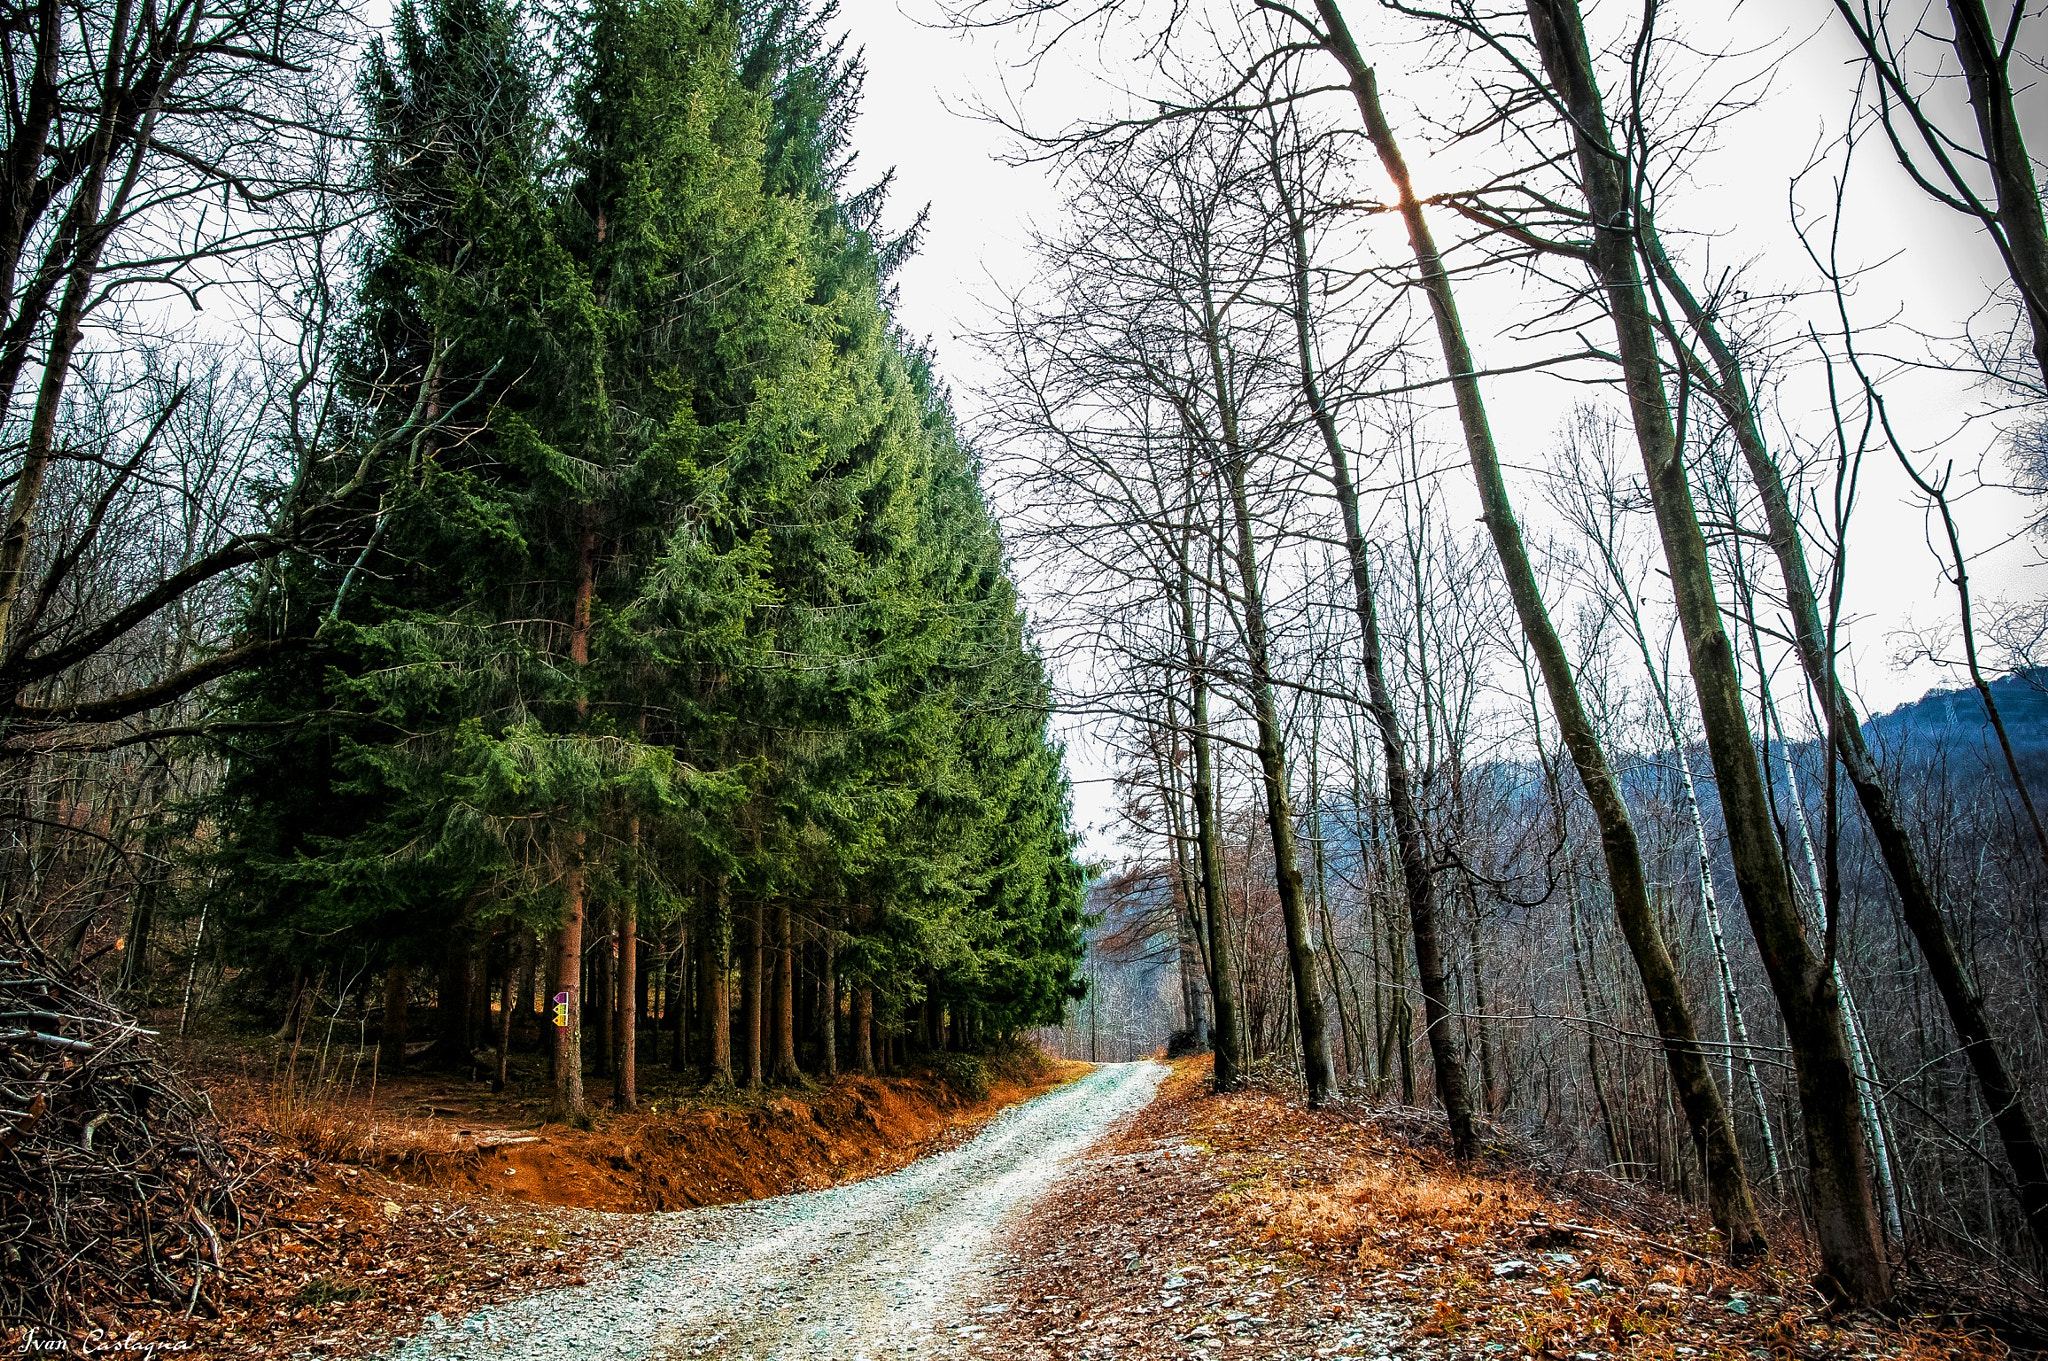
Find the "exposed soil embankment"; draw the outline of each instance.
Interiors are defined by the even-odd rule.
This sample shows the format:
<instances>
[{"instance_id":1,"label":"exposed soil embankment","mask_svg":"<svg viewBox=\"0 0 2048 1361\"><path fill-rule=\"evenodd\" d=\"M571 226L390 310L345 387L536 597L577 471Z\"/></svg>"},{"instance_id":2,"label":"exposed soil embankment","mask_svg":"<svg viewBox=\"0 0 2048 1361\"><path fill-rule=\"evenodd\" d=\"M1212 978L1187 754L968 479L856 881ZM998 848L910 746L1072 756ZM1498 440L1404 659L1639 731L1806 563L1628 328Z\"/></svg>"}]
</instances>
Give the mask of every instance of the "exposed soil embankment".
<instances>
[{"instance_id":1,"label":"exposed soil embankment","mask_svg":"<svg viewBox=\"0 0 2048 1361\"><path fill-rule=\"evenodd\" d=\"M986 1097L970 1097L936 1075L842 1078L826 1089L753 1098L692 1098L681 1110L609 1117L590 1131L552 1124L529 1130L483 1127L429 1128L407 1125L380 1134L343 1154L414 1184L508 1196L527 1201L621 1212L685 1209L822 1188L895 1170L923 1155L959 1142L997 1112L1086 1069L1076 1065L1048 1065L990 1083Z\"/></svg>"},{"instance_id":2,"label":"exposed soil embankment","mask_svg":"<svg viewBox=\"0 0 2048 1361\"><path fill-rule=\"evenodd\" d=\"M1031 1050L1004 1056L980 1070L959 1060L939 1059L953 1080L925 1070L886 1078L844 1077L827 1087L764 1093L701 1093L657 1073L644 1115L603 1112L603 1084L591 1095L599 1111L588 1130L538 1122L542 1099L538 1069L496 1096L469 1075L418 1071L372 1083L369 1061L322 1061L319 1081L284 1079L290 1060L245 1042L214 1040L187 1047L179 1067L205 1080L237 1156L236 1214L220 1224L220 1267L193 1312L124 1300L90 1301L85 1315L102 1334L97 1347L159 1345L194 1358L359 1355L435 1313L457 1317L482 1305L569 1283L633 1248L664 1221L616 1214L745 1201L875 1177L966 1140L1003 1110L1087 1072L1088 1065L1055 1063ZM20 1350L27 1333L0 1322L0 1350Z\"/></svg>"}]
</instances>

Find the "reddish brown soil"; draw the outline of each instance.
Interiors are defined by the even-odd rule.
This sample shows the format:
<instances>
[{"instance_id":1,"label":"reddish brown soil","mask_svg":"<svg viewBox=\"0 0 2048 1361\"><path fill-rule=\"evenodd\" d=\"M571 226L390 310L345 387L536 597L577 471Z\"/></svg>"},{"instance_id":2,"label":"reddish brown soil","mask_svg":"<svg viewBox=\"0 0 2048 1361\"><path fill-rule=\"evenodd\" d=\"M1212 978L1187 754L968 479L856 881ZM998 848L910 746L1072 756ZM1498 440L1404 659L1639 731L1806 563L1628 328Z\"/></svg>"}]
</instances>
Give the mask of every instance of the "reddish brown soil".
<instances>
[{"instance_id":1,"label":"reddish brown soil","mask_svg":"<svg viewBox=\"0 0 2048 1361\"><path fill-rule=\"evenodd\" d=\"M368 1353L433 1312L464 1313L502 1298L580 1279L591 1266L622 1256L640 1240L646 1221L628 1213L753 1199L878 1175L965 1140L996 1113L1088 1070L1026 1053L997 1064L985 1098L971 1100L932 1074L842 1078L827 1087L764 1093L699 1094L657 1070L643 1114L605 1113L600 1083L590 1129L539 1123L537 1082L494 1097L485 1084L423 1071L376 1085L330 1072L322 1082L285 1082L283 1062L251 1045L220 1042L188 1049L181 1065L207 1087L244 1169L239 1226L222 1224L224 1271L188 1321L179 1310L104 1300L87 1305L99 1338L68 1328L72 1350L156 1343L159 1356L232 1357ZM28 1334L0 1327L0 1353L20 1352Z\"/></svg>"},{"instance_id":2,"label":"reddish brown soil","mask_svg":"<svg viewBox=\"0 0 2048 1361\"><path fill-rule=\"evenodd\" d=\"M181 1066L205 1080L217 1108L232 1127L275 1133L285 1144L323 1160L377 1170L415 1185L563 1206L630 1213L727 1203L822 1187L891 1171L965 1137L1002 1109L1087 1071L1087 1065L1058 1063L1026 1050L991 1062L986 1097L971 1097L928 1070L887 1077L843 1075L830 1085L752 1092L701 1088L654 1064L643 1070L639 1113L613 1112L609 1082L591 1082L587 1128L543 1121L546 1102L538 1058L519 1059L506 1092L494 1094L480 1077L419 1069L374 1080L362 1063L339 1061L312 1081L303 1054L297 1083L281 1078L288 1059L250 1045L192 1046Z\"/></svg>"},{"instance_id":3,"label":"reddish brown soil","mask_svg":"<svg viewBox=\"0 0 2048 1361\"><path fill-rule=\"evenodd\" d=\"M680 1112L609 1116L591 1131L550 1124L530 1131L471 1126L445 1131L419 1128L382 1129L361 1159L409 1182L587 1209L633 1212L680 1209L817 1189L894 1170L919 1157L963 1139L1003 1107L1046 1090L1063 1076L1049 1071L1044 1081L992 1083L986 1100L968 1101L936 1077L845 1077L821 1091L743 1099L695 1098Z\"/></svg>"}]
</instances>

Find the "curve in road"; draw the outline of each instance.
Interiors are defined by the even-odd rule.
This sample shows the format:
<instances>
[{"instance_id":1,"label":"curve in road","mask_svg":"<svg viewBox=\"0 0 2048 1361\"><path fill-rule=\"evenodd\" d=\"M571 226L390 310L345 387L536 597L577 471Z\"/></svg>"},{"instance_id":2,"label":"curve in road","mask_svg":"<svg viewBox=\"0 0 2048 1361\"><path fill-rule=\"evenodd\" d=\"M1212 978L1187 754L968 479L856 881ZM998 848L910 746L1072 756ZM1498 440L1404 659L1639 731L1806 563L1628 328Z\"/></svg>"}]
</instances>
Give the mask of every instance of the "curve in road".
<instances>
[{"instance_id":1,"label":"curve in road","mask_svg":"<svg viewBox=\"0 0 2048 1361\"><path fill-rule=\"evenodd\" d=\"M1070 1159L1099 1138L1114 1120L1149 1103L1167 1069L1159 1063L1112 1064L1000 1115L971 1142L890 1175L824 1191L670 1214L648 1244L591 1284L548 1291L485 1309L458 1321L432 1320L426 1332L387 1353L393 1361L678 1361L700 1357L852 1361L920 1355L965 1282L991 1265L1002 1222L1046 1193Z\"/></svg>"}]
</instances>

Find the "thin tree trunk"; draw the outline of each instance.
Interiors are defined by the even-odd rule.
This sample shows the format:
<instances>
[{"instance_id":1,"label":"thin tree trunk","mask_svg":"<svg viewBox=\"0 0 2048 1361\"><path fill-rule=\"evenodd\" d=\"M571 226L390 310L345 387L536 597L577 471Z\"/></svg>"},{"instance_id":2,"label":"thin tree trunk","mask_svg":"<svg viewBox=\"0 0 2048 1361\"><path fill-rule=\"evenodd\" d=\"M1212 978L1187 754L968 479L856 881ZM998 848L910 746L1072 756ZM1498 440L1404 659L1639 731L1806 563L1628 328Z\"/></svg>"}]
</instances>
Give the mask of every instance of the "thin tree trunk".
<instances>
[{"instance_id":1,"label":"thin tree trunk","mask_svg":"<svg viewBox=\"0 0 2048 1361\"><path fill-rule=\"evenodd\" d=\"M1242 1083L1243 1060L1237 978L1223 892L1222 849L1217 827L1209 715L1209 690L1203 642L1197 634L1184 541L1179 565L1178 606L1183 646L1189 671L1191 710L1190 744L1193 758L1192 789L1199 885L1209 944L1207 970L1214 1015L1214 1091L1235 1091Z\"/></svg>"},{"instance_id":2,"label":"thin tree trunk","mask_svg":"<svg viewBox=\"0 0 2048 1361\"><path fill-rule=\"evenodd\" d=\"M2048 224L2015 104L2005 47L1995 33L1983 0L1949 0L1948 8L1955 27L1953 46L1964 74L1987 165L1996 191L1997 243L2029 316L2035 358L2044 382L2048 384Z\"/></svg>"},{"instance_id":3,"label":"thin tree trunk","mask_svg":"<svg viewBox=\"0 0 2048 1361\"><path fill-rule=\"evenodd\" d=\"M637 1109L637 1046L639 994L634 982L638 976L638 909L634 894L628 893L619 906L618 951L618 986L616 992L616 1073L613 1100L615 1109L631 1112ZM635 817L632 826L632 839L638 843L638 821Z\"/></svg>"},{"instance_id":4,"label":"thin tree trunk","mask_svg":"<svg viewBox=\"0 0 2048 1361\"><path fill-rule=\"evenodd\" d=\"M1711 567L1664 386L1662 363L1629 228L1631 202L1609 129L1575 0L1528 0L1529 17L1546 72L1573 121L1580 183L1593 219L1592 266L1615 326L1619 359L1718 783L1737 880L1783 1016L1798 1076L1825 1281L1846 1303L1875 1307L1890 1299L1891 1279L1871 1192L1858 1098L1834 976L1806 939L1762 783L1731 646L1721 620Z\"/></svg>"},{"instance_id":5,"label":"thin tree trunk","mask_svg":"<svg viewBox=\"0 0 2048 1361\"><path fill-rule=\"evenodd\" d=\"M1492 541L1524 634L1535 652L1559 727L1599 824L1612 898L1659 1031L1667 1061L1708 1180L1711 1212L1735 1261L1760 1256L1766 1245L1742 1165L1739 1144L1697 1033L1675 965L1651 911L1638 842L1626 806L1612 779L1598 735L1583 707L1567 653L1548 615L1507 489L1452 288L1396 141L1379 105L1375 76L1352 41L1332 0L1320 0L1336 54L1345 67L1375 150L1400 193L1401 209L1433 314ZM1297 289L1306 312L1306 245L1298 239ZM1326 443L1342 454L1333 419L1323 416ZM1349 498L1347 525L1356 524L1355 496Z\"/></svg>"},{"instance_id":6,"label":"thin tree trunk","mask_svg":"<svg viewBox=\"0 0 2048 1361\"><path fill-rule=\"evenodd\" d=\"M435 1017L435 1045L429 1057L431 1062L459 1069L474 1062L470 1044L473 1029L470 1005L473 991L474 943L465 908L462 921L453 929L444 946Z\"/></svg>"},{"instance_id":7,"label":"thin tree trunk","mask_svg":"<svg viewBox=\"0 0 2048 1361\"><path fill-rule=\"evenodd\" d=\"M647 950L638 950L635 974L635 1013L641 1024L658 1024L657 1001L653 994L654 970ZM658 1039L657 1050L650 1057L658 1061Z\"/></svg>"},{"instance_id":8,"label":"thin tree trunk","mask_svg":"<svg viewBox=\"0 0 2048 1361\"><path fill-rule=\"evenodd\" d=\"M822 944L822 971L821 990L822 1010L820 1032L823 1076L828 1083L838 1076L838 1056L837 1037L840 995L836 970L836 951L831 935L827 931Z\"/></svg>"},{"instance_id":9,"label":"thin tree trunk","mask_svg":"<svg viewBox=\"0 0 2048 1361\"><path fill-rule=\"evenodd\" d=\"M698 998L702 1014L701 1027L705 1040L705 1069L707 1082L729 1086L734 1080L729 989L731 925L727 877L720 873L707 882L699 931L699 975Z\"/></svg>"},{"instance_id":10,"label":"thin tree trunk","mask_svg":"<svg viewBox=\"0 0 2048 1361\"><path fill-rule=\"evenodd\" d=\"M564 903L556 963L553 1103L559 1115L577 1119L585 1114L581 1050L584 893L583 836L580 831L573 836L569 862L564 873Z\"/></svg>"},{"instance_id":11,"label":"thin tree trunk","mask_svg":"<svg viewBox=\"0 0 2048 1361\"><path fill-rule=\"evenodd\" d=\"M1890 789L1865 738L1856 707L1838 678L1791 499L1763 432L1737 355L1670 261L1650 224L1640 233L1652 268L1706 350L1714 368L1703 384L1726 415L1764 509L1770 543L1779 564L1796 651L1809 682L1828 710L1834 745L1900 900L1901 914L1923 956L1963 1048L2014 1174L2016 1194L2037 1243L2048 1252L2048 1161L2029 1110L1994 1033L1981 995L1962 957Z\"/></svg>"},{"instance_id":12,"label":"thin tree trunk","mask_svg":"<svg viewBox=\"0 0 2048 1361\"><path fill-rule=\"evenodd\" d=\"M126 932L118 983L119 992L128 993L139 989L145 980L148 953L152 931L158 882L155 872L151 871L143 877L134 890Z\"/></svg>"},{"instance_id":13,"label":"thin tree trunk","mask_svg":"<svg viewBox=\"0 0 2048 1361\"><path fill-rule=\"evenodd\" d=\"M1867 1133L1879 1203L1893 1243L1904 1243L1904 1230L1897 1189L1892 1173L1886 1116L1876 1098L1877 1086L1873 1076L1874 1063L1860 1028L1855 1000L1839 957L1830 960L1835 985L1841 998L1845 1031ZM1755 604L1739 535L1730 546L1741 621L1747 625L1759 687L1760 710L1765 727L1764 740L1767 752L1772 728L1784 736L1757 627ZM1815 916L1819 921L1819 934L1824 934L1827 898L1794 762L1788 752L1782 764L1786 782L1787 798L1799 836ZM1730 515L1735 505L1732 489L1724 488Z\"/></svg>"},{"instance_id":14,"label":"thin tree trunk","mask_svg":"<svg viewBox=\"0 0 2048 1361\"><path fill-rule=\"evenodd\" d=\"M1680 776L1696 852L1696 875L1719 983L1725 1035L1731 1040L1730 1052L1724 1059L1724 1071L1731 1086L1738 1049L1744 1082L1756 1111L1772 1184L1780 1182L1783 1173L1769 1107L1765 1097L1742 1005L1732 972L1713 875L1708 837L1694 775L1668 687L1654 656L1635 601L1635 589L1623 571L1611 541L1596 529L1592 535L1617 599L1623 602L1618 608L1639 651L1670 742L1671 759Z\"/></svg>"},{"instance_id":15,"label":"thin tree trunk","mask_svg":"<svg viewBox=\"0 0 2048 1361\"><path fill-rule=\"evenodd\" d=\"M1474 1021L1478 1034L1482 1100L1489 1113L1497 1113L1503 1104L1503 1096L1498 1077L1493 1043L1486 969L1476 896L1467 875L1466 887L1469 948L1474 984L1475 1014Z\"/></svg>"},{"instance_id":16,"label":"thin tree trunk","mask_svg":"<svg viewBox=\"0 0 2048 1361\"><path fill-rule=\"evenodd\" d=\"M1361 665L1367 684L1367 708L1381 737L1389 806L1394 824L1440 1101L1445 1108L1456 1156L1465 1160L1477 1151L1466 1073L1452 1030L1446 971L1439 938L1438 907L1419 811L1416 807L1405 736L1387 679L1374 589L1348 457L1322 393L1308 333L1307 250L1302 224L1289 207L1295 249L1296 329L1302 387L1320 433L1340 507L1355 608L1360 625Z\"/></svg>"},{"instance_id":17,"label":"thin tree trunk","mask_svg":"<svg viewBox=\"0 0 2048 1361\"><path fill-rule=\"evenodd\" d=\"M395 964L386 969L383 994L383 1014L379 1044L379 1065L384 1070L395 1074L403 1070L407 1037L411 977L408 965Z\"/></svg>"},{"instance_id":18,"label":"thin tree trunk","mask_svg":"<svg viewBox=\"0 0 2048 1361\"><path fill-rule=\"evenodd\" d=\"M690 1071L690 1010L695 1000L690 989L690 980L696 976L696 940L692 935L688 921L677 921L676 926L676 951L668 969L668 1022L675 1032L670 1051L670 1067L679 1072Z\"/></svg>"},{"instance_id":19,"label":"thin tree trunk","mask_svg":"<svg viewBox=\"0 0 2048 1361\"><path fill-rule=\"evenodd\" d=\"M1610 1163L1618 1167L1624 1163L1626 1157L1601 1075L1595 1033L1590 1021L1594 1013L1594 1006L1580 942L1576 891L1568 889L1569 914L1568 923L1568 943L1585 1023L1586 1058L1589 1076L1609 1150Z\"/></svg>"},{"instance_id":20,"label":"thin tree trunk","mask_svg":"<svg viewBox=\"0 0 2048 1361\"><path fill-rule=\"evenodd\" d=\"M9 657L21 650L21 642L9 634L15 605L21 595L42 484L53 457L63 395L77 347L82 339L82 323L92 291L95 268L107 234L96 221L81 236L51 330L48 350L19 468L4 521L0 521L0 657ZM79 201L87 216L97 217L104 166L95 165Z\"/></svg>"},{"instance_id":21,"label":"thin tree trunk","mask_svg":"<svg viewBox=\"0 0 2048 1361\"><path fill-rule=\"evenodd\" d=\"M297 1021L306 985L303 963L294 964L293 979L289 991L287 1005L283 1013L279 1027L269 1037L274 1041L282 1041L292 1034ZM74 957L82 941L84 929L90 925L90 918L85 918L78 929L73 932L69 948L65 953Z\"/></svg>"},{"instance_id":22,"label":"thin tree trunk","mask_svg":"<svg viewBox=\"0 0 2048 1361\"><path fill-rule=\"evenodd\" d=\"M1263 589L1246 485L1247 457L1239 436L1234 397L1221 350L1220 324L1204 283L1205 340L1223 429L1225 477L1236 535L1234 562L1239 580L1258 759L1263 781L1277 889L1285 931L1301 1045L1301 1059L1310 1106L1321 1106L1337 1095L1318 968L1297 849L1282 731L1271 679Z\"/></svg>"},{"instance_id":23,"label":"thin tree trunk","mask_svg":"<svg viewBox=\"0 0 2048 1361\"><path fill-rule=\"evenodd\" d=\"M508 951L503 971L500 993L501 1014L498 1018L496 1062L492 1085L493 1093L502 1093L507 1087L512 1023L517 1004L523 955L528 947L522 934L515 929L512 942L508 944Z\"/></svg>"},{"instance_id":24,"label":"thin tree trunk","mask_svg":"<svg viewBox=\"0 0 2048 1361\"><path fill-rule=\"evenodd\" d=\"M750 901L746 914L746 928L741 971L741 1036L748 1088L759 1088L763 1083L765 1066L763 1020L764 1002L762 993L764 954L762 911L760 901Z\"/></svg>"},{"instance_id":25,"label":"thin tree trunk","mask_svg":"<svg viewBox=\"0 0 2048 1361\"><path fill-rule=\"evenodd\" d=\"M861 987L853 991L852 1013L850 1026L854 1049L853 1060L855 1071L864 1074L873 1074L875 1070L875 1047L873 1041L874 1018L873 1013L873 993L870 987Z\"/></svg>"},{"instance_id":26,"label":"thin tree trunk","mask_svg":"<svg viewBox=\"0 0 2048 1361\"><path fill-rule=\"evenodd\" d=\"M774 910L774 1044L773 1080L779 1085L796 1085L803 1079L796 1058L795 969L796 958L792 914L786 901L778 901Z\"/></svg>"}]
</instances>

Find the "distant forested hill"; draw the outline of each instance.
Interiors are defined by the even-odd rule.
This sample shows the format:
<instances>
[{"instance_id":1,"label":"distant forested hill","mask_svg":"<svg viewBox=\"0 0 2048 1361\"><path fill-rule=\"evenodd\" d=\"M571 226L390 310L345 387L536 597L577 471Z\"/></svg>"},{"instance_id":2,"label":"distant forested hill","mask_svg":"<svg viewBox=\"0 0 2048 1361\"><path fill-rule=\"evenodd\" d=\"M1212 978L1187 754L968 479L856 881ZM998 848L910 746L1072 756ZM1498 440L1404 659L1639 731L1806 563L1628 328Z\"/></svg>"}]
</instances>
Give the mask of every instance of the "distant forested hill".
<instances>
[{"instance_id":1,"label":"distant forested hill","mask_svg":"<svg viewBox=\"0 0 2048 1361\"><path fill-rule=\"evenodd\" d=\"M1988 757L1996 757L1995 737L1980 696L1973 687L1931 689L1920 698L1868 719L1865 729L1881 747L1905 757L1974 750ZM1990 688L2018 758L2032 771L2048 770L2048 668L2031 668L1993 682Z\"/></svg>"}]
</instances>

